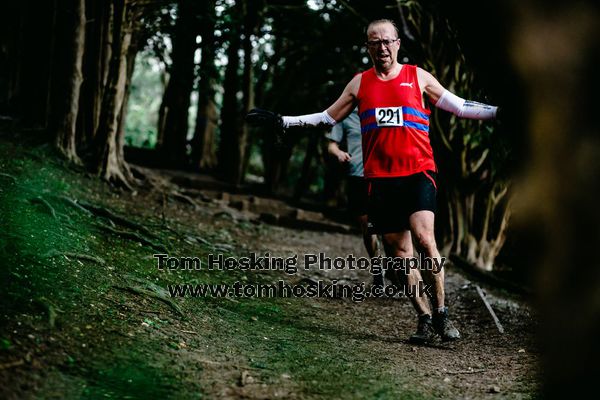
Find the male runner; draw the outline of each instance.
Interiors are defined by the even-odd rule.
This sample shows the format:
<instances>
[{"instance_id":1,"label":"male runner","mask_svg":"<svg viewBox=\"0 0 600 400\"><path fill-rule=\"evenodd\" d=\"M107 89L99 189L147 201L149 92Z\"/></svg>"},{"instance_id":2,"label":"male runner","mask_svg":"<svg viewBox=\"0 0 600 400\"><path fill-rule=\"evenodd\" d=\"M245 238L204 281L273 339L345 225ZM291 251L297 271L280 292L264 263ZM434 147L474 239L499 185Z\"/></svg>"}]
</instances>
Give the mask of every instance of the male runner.
<instances>
[{"instance_id":1,"label":"male runner","mask_svg":"<svg viewBox=\"0 0 600 400\"><path fill-rule=\"evenodd\" d=\"M482 120L496 118L497 107L465 100L447 91L431 74L416 66L398 63L397 57L400 46L397 29L391 20L375 20L367 26L367 48L374 67L354 76L337 100L326 110L320 113L282 118L265 110L251 110L246 119L252 123L268 123L285 128L295 126L331 126L344 119L358 104L362 135L364 174L370 185L368 218L375 232L383 234L383 240L393 253L388 255L396 257L413 257L413 236L419 249L425 256L441 260L434 236L434 217L436 202L435 164L429 138L429 110L426 105L424 95L437 107L461 117ZM411 301L418 314L418 328L410 341L423 343L432 340L437 332L443 340L454 340L461 337L449 318L448 309L445 304L444 273L432 274L433 288L432 308L425 297L411 297ZM422 279L419 269L411 269L407 277L407 285L417 285Z\"/></svg>"}]
</instances>

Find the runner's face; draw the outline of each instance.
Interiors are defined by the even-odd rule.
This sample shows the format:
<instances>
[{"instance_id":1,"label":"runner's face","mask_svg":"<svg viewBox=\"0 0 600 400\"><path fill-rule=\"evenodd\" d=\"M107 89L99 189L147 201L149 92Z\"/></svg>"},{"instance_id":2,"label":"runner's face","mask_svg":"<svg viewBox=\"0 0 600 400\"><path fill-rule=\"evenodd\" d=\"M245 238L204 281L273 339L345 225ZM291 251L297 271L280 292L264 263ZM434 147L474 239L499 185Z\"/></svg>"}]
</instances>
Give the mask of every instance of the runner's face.
<instances>
[{"instance_id":1,"label":"runner's face","mask_svg":"<svg viewBox=\"0 0 600 400\"><path fill-rule=\"evenodd\" d=\"M380 44L373 46L368 44L367 48L372 61L376 67L387 69L391 68L396 62L400 43L397 39L395 28L390 23L381 23L371 27L367 33L367 42L390 40L395 40L387 46Z\"/></svg>"}]
</instances>

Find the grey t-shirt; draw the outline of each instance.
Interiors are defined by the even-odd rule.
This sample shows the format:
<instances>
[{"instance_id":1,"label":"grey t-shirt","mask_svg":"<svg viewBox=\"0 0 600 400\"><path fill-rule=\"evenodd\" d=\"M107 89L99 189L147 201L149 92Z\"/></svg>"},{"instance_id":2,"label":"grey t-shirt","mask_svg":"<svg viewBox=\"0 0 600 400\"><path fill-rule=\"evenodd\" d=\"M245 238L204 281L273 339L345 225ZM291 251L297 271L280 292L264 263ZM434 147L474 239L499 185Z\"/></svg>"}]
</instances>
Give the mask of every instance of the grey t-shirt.
<instances>
[{"instance_id":1,"label":"grey t-shirt","mask_svg":"<svg viewBox=\"0 0 600 400\"><path fill-rule=\"evenodd\" d=\"M327 138L341 144L345 138L347 151L350 155L351 159L349 162L349 176L363 176L362 136L360 122L358 114L358 108L355 108L349 116L334 126L331 132L326 135Z\"/></svg>"}]
</instances>

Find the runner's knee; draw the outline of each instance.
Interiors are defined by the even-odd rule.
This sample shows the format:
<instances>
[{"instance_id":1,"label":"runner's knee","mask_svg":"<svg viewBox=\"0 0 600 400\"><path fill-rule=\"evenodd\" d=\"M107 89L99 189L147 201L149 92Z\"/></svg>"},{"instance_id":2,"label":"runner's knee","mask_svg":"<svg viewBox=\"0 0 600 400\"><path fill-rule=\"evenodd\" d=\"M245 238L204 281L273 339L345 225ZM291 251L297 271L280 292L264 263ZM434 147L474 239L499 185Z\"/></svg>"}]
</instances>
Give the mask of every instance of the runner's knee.
<instances>
[{"instance_id":1,"label":"runner's knee","mask_svg":"<svg viewBox=\"0 0 600 400\"><path fill-rule=\"evenodd\" d=\"M413 257L413 251L412 247L398 246L393 246L391 250L393 254L389 254L389 256L406 258L409 257Z\"/></svg>"},{"instance_id":2,"label":"runner's knee","mask_svg":"<svg viewBox=\"0 0 600 400\"><path fill-rule=\"evenodd\" d=\"M427 251L432 252L436 249L436 245L435 236L433 232L429 232L417 232L415 235L416 242L419 247L419 249Z\"/></svg>"},{"instance_id":3,"label":"runner's knee","mask_svg":"<svg viewBox=\"0 0 600 400\"><path fill-rule=\"evenodd\" d=\"M413 257L413 252L412 242L409 235L401 238L395 237L391 237L387 235L383 235L383 243L385 252L387 256L392 257Z\"/></svg>"}]
</instances>

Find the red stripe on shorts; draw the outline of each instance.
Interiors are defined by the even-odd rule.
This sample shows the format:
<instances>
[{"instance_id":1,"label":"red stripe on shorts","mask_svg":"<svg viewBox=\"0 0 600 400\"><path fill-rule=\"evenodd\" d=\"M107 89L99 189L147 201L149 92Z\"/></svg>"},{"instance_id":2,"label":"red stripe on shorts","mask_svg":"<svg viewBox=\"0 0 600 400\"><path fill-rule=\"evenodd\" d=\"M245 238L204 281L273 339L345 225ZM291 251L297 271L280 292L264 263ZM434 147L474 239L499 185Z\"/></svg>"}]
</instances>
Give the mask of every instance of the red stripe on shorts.
<instances>
[{"instance_id":1,"label":"red stripe on shorts","mask_svg":"<svg viewBox=\"0 0 600 400\"><path fill-rule=\"evenodd\" d=\"M423 172L428 179L431 180L432 184L433 184L435 189L437 190L437 186L434 179L432 177L427 171L423 171Z\"/></svg>"}]
</instances>

